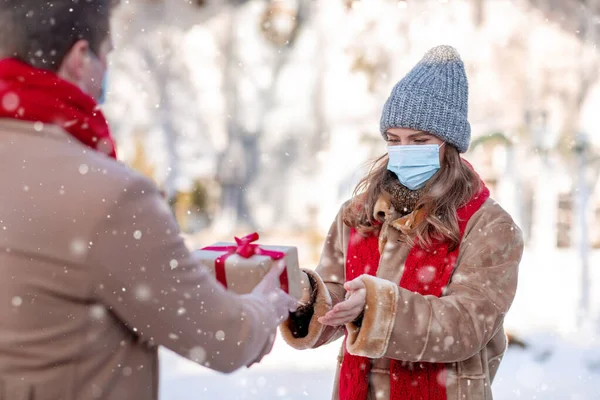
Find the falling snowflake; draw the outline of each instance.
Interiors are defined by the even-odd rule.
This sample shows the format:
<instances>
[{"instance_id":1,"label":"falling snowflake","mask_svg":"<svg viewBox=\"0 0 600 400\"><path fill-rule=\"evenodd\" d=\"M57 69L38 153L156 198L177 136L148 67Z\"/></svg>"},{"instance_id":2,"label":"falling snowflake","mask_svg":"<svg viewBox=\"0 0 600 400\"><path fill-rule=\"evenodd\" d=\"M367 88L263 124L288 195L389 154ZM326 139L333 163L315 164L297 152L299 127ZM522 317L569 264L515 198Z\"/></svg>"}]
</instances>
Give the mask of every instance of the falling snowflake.
<instances>
[{"instance_id":1,"label":"falling snowflake","mask_svg":"<svg viewBox=\"0 0 600 400\"><path fill-rule=\"evenodd\" d=\"M142 235L142 232L140 230L136 230L135 232L134 230L133 237L137 240L141 239Z\"/></svg>"},{"instance_id":2,"label":"falling snowflake","mask_svg":"<svg viewBox=\"0 0 600 400\"><path fill-rule=\"evenodd\" d=\"M15 111L18 108L20 100L17 94L12 92L9 92L4 95L2 99L2 106L6 111L11 112Z\"/></svg>"},{"instance_id":3,"label":"falling snowflake","mask_svg":"<svg viewBox=\"0 0 600 400\"><path fill-rule=\"evenodd\" d=\"M203 347L197 346L191 349L189 353L189 359L195 362L200 363L204 363L206 359L206 352Z\"/></svg>"},{"instance_id":4,"label":"falling snowflake","mask_svg":"<svg viewBox=\"0 0 600 400\"><path fill-rule=\"evenodd\" d=\"M151 291L149 286L144 284L139 284L134 288L134 292L137 299L142 301L146 301L150 299L151 295Z\"/></svg>"},{"instance_id":5,"label":"falling snowflake","mask_svg":"<svg viewBox=\"0 0 600 400\"><path fill-rule=\"evenodd\" d=\"M417 277L421 283L428 283L432 282L435 277L436 270L435 267L431 266L425 266L421 268L420 268L418 272Z\"/></svg>"},{"instance_id":6,"label":"falling snowflake","mask_svg":"<svg viewBox=\"0 0 600 400\"><path fill-rule=\"evenodd\" d=\"M14 296L11 302L14 307L18 307L22 305L22 298L18 296Z\"/></svg>"},{"instance_id":7,"label":"falling snowflake","mask_svg":"<svg viewBox=\"0 0 600 400\"><path fill-rule=\"evenodd\" d=\"M443 372L438 373L436 377L436 382L437 380L438 384L444 387L452 386L454 385L456 381L456 377L454 374L446 373L446 371L441 371Z\"/></svg>"},{"instance_id":8,"label":"falling snowflake","mask_svg":"<svg viewBox=\"0 0 600 400\"><path fill-rule=\"evenodd\" d=\"M215 338L219 341L224 341L225 339L225 332L221 330L220 330L215 333Z\"/></svg>"},{"instance_id":9,"label":"falling snowflake","mask_svg":"<svg viewBox=\"0 0 600 400\"><path fill-rule=\"evenodd\" d=\"M87 250L87 246L85 241L81 239L77 238L72 241L70 245L70 250L73 255L81 255L85 254Z\"/></svg>"},{"instance_id":10,"label":"falling snowflake","mask_svg":"<svg viewBox=\"0 0 600 400\"><path fill-rule=\"evenodd\" d=\"M91 307L90 308L90 312L89 310L90 317L94 319L99 320L104 318L106 314L106 310L104 306L100 305L95 305Z\"/></svg>"}]
</instances>

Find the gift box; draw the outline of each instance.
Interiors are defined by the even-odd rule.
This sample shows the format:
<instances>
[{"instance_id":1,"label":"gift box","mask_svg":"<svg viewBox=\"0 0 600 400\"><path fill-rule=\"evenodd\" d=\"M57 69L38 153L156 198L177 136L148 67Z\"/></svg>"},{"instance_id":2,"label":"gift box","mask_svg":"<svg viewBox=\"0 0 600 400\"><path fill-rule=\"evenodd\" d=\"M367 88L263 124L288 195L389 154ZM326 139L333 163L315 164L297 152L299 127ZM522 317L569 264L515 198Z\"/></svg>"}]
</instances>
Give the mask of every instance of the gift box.
<instances>
[{"instance_id":1,"label":"gift box","mask_svg":"<svg viewBox=\"0 0 600 400\"><path fill-rule=\"evenodd\" d=\"M220 242L196 251L195 255L199 258L203 266L222 284L229 290L238 294L249 294L276 262L283 262L286 267L280 277L280 284L282 289L293 297L299 300L302 296L301 274L298 262L298 252L296 247L284 246L261 245L253 243L260 238L257 232L242 238L235 238L235 243Z\"/></svg>"}]
</instances>

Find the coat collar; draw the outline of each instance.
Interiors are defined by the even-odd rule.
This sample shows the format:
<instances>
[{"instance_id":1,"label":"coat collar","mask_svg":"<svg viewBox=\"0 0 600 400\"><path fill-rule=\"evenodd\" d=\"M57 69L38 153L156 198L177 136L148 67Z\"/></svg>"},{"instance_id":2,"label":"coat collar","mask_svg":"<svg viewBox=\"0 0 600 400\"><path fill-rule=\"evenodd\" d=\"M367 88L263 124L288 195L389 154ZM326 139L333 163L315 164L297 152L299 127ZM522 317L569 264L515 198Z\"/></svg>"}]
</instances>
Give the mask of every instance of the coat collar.
<instances>
[{"instance_id":1,"label":"coat collar","mask_svg":"<svg viewBox=\"0 0 600 400\"><path fill-rule=\"evenodd\" d=\"M406 228L411 228L415 226L424 219L424 213L422 209L418 209L407 215L403 215L396 211L391 202L387 193L383 193L379 197L374 207L374 218L385 225L388 225L401 232L401 227Z\"/></svg>"}]
</instances>

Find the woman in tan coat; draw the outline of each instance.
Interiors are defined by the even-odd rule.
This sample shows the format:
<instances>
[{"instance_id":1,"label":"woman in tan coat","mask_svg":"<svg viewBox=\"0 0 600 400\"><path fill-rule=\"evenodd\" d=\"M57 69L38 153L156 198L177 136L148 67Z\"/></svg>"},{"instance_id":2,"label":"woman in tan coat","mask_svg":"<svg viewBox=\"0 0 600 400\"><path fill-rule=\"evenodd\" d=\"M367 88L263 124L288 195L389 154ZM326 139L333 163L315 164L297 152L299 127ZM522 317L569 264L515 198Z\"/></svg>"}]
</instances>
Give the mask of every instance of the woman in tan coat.
<instances>
[{"instance_id":1,"label":"woman in tan coat","mask_svg":"<svg viewBox=\"0 0 600 400\"><path fill-rule=\"evenodd\" d=\"M388 153L376 161L370 172L358 186L354 197L342 207L330 230L317 271L307 270L305 304L281 328L285 340L297 349L315 348L346 336L340 355L333 399L345 400L406 399L425 400L492 399L491 385L507 345L502 323L515 295L519 262L523 251L522 234L508 213L490 198L488 189L470 165L459 156L469 148L470 127L467 117L468 85L463 63L454 48L442 46L433 49L396 85L384 107L380 128L388 147Z\"/></svg>"}]
</instances>

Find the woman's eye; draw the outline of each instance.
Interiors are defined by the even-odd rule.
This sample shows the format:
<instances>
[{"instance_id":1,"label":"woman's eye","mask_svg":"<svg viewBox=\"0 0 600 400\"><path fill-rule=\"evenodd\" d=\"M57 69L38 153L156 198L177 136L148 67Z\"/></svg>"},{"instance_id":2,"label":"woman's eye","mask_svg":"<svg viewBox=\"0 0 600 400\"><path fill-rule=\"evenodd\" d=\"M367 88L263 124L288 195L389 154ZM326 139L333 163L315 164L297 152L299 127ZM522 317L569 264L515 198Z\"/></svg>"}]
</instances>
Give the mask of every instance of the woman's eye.
<instances>
[{"instance_id":1,"label":"woman's eye","mask_svg":"<svg viewBox=\"0 0 600 400\"><path fill-rule=\"evenodd\" d=\"M416 143L426 143L427 141L427 139L417 139L413 141Z\"/></svg>"}]
</instances>

